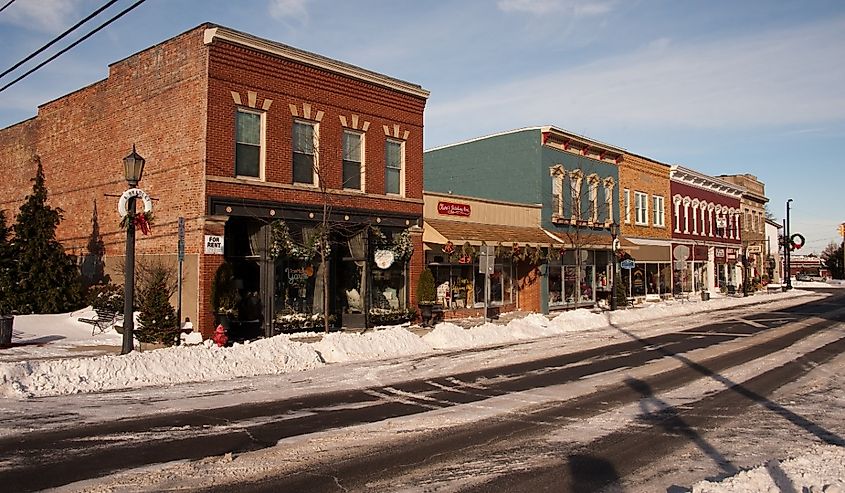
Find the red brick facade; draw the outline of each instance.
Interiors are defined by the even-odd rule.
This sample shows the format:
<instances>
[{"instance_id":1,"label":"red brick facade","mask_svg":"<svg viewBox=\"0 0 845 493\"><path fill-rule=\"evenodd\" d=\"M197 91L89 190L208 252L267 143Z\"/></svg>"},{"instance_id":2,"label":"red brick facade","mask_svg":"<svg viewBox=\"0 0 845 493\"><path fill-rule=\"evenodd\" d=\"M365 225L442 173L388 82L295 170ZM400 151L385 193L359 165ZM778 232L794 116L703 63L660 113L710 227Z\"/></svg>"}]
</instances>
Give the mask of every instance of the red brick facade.
<instances>
[{"instance_id":1,"label":"red brick facade","mask_svg":"<svg viewBox=\"0 0 845 493\"><path fill-rule=\"evenodd\" d=\"M382 215L414 225L422 217L423 115L427 92L420 87L271 42L206 24L111 65L108 78L39 107L38 116L0 131L0 165L4 170L0 207L12 218L31 187L35 154L42 158L51 205L63 208L66 216L56 233L67 249L81 254L89 238L95 202L108 261L123 256L124 234L118 227L117 197L126 188L121 160L135 144L147 163L140 186L154 199L155 220L151 236L138 235L137 252L140 259L158 256L172 262L176 252L177 217L186 217L186 256L193 260L193 272L184 272L188 297L183 297L183 310L206 335L213 329L209 298L210 282L224 257L204 254L204 234L224 234L226 214L210 210L212 198L226 202L260 203L259 211L284 210L292 204L318 206L328 197L335 213L350 211L379 222ZM265 114L264 181L234 177L235 145L235 116L238 107L257 109ZM295 117L309 117L319 116L319 161L328 196L316 189L292 184L292 125ZM344 123L362 130L363 122L369 122L365 132L365 193L341 191L341 145ZM388 136L404 142L404 197L384 194L385 142ZM415 252L410 264L409 296L413 301L415 280L423 266L421 234L413 236Z\"/></svg>"}]
</instances>

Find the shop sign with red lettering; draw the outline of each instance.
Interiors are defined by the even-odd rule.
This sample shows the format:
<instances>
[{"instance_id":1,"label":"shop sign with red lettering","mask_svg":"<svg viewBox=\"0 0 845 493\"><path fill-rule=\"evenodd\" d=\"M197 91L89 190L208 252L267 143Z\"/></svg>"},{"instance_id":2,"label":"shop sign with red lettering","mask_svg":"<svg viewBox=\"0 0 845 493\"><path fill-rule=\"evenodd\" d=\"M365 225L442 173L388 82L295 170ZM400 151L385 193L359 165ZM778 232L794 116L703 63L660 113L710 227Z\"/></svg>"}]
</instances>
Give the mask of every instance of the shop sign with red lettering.
<instances>
[{"instance_id":1,"label":"shop sign with red lettering","mask_svg":"<svg viewBox=\"0 0 845 493\"><path fill-rule=\"evenodd\" d=\"M438 204L438 213L442 215L449 215L467 217L471 216L471 206L468 204L464 204L449 202L440 201Z\"/></svg>"}]
</instances>

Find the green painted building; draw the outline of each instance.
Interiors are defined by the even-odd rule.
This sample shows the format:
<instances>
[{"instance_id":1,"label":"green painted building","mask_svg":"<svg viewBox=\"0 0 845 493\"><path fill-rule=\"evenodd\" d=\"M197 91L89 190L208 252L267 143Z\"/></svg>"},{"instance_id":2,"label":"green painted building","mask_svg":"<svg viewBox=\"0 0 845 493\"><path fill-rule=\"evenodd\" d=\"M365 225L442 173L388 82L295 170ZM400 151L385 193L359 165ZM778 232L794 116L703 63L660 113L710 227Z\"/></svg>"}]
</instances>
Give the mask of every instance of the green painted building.
<instances>
[{"instance_id":1,"label":"green painted building","mask_svg":"<svg viewBox=\"0 0 845 493\"><path fill-rule=\"evenodd\" d=\"M513 278L521 282L520 263L530 263L539 284L539 311L546 313L553 310L590 306L603 302L609 294L611 249L610 225L619 221L619 182L618 163L622 158L623 150L551 126L520 129L435 148L424 153L424 191L542 208L538 224L525 224L529 228L540 228L549 238L548 244L529 255L511 255ZM507 243L492 238L497 248L497 260ZM494 217L489 226L494 227L496 222Z\"/></svg>"}]
</instances>

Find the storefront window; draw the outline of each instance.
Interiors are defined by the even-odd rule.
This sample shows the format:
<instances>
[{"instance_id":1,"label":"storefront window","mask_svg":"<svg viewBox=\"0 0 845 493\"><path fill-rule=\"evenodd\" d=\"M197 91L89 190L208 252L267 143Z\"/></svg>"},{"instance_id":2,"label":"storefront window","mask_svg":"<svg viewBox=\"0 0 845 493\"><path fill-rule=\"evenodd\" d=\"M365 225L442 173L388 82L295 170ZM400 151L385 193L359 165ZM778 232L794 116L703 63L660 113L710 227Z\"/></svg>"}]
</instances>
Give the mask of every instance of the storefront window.
<instances>
[{"instance_id":1,"label":"storefront window","mask_svg":"<svg viewBox=\"0 0 845 493\"><path fill-rule=\"evenodd\" d=\"M320 265L305 261L285 258L278 258L275 264L275 307L277 312L284 313L303 313L307 314L322 313L322 287Z\"/></svg>"},{"instance_id":2,"label":"storefront window","mask_svg":"<svg viewBox=\"0 0 845 493\"><path fill-rule=\"evenodd\" d=\"M582 250L580 260L577 264L575 253L570 251L564 253L559 261L551 262L548 267L549 285L549 302L551 306L564 306L568 304L591 303L595 302L596 296L596 256L594 251ZM606 270L606 266L602 269Z\"/></svg>"},{"instance_id":3,"label":"storefront window","mask_svg":"<svg viewBox=\"0 0 845 493\"><path fill-rule=\"evenodd\" d=\"M478 259L474 260L472 264L464 264L443 262L449 257L443 255L435 255L429 251L428 265L434 276L435 280L437 302L442 304L448 309L470 308L476 306L482 306L484 302L485 275L478 272L479 266ZM494 270L490 277L490 303L499 305L513 302L513 276L511 260L507 258L497 258L494 265Z\"/></svg>"},{"instance_id":4,"label":"storefront window","mask_svg":"<svg viewBox=\"0 0 845 493\"><path fill-rule=\"evenodd\" d=\"M386 269L375 268L372 273L373 279L372 289L373 303L373 307L391 310L405 309L405 281L404 264L399 262L394 262L391 266Z\"/></svg>"}]
</instances>

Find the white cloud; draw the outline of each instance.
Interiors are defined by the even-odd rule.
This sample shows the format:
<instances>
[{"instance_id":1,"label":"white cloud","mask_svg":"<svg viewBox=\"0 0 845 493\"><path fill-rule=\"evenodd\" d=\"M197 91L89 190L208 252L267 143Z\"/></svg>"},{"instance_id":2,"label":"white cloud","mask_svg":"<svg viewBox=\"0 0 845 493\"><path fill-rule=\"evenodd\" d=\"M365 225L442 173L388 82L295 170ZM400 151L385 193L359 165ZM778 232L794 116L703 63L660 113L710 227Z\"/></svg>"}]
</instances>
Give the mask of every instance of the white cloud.
<instances>
[{"instance_id":1,"label":"white cloud","mask_svg":"<svg viewBox=\"0 0 845 493\"><path fill-rule=\"evenodd\" d=\"M476 86L471 94L440 101L434 93L426 115L428 128L449 127L453 121L472 119L484 128L505 129L536 124L578 125L578 129L631 125L725 128L776 125L816 125L820 122L845 120L845 94L840 87L845 75L845 65L833 62L845 57L845 18L811 25L700 44L684 44L659 40L635 52L597 60L581 66L559 70L483 88Z\"/></svg>"},{"instance_id":2,"label":"white cloud","mask_svg":"<svg viewBox=\"0 0 845 493\"><path fill-rule=\"evenodd\" d=\"M36 1L25 1L15 2L6 9L0 17L0 21L5 22L27 28L50 32L57 32L65 29L80 19L81 15L78 8L81 0L38 0Z\"/></svg>"},{"instance_id":3,"label":"white cloud","mask_svg":"<svg viewBox=\"0 0 845 493\"><path fill-rule=\"evenodd\" d=\"M292 20L303 24L307 22L309 17L307 6L310 0L269 0L269 12L272 17L278 20Z\"/></svg>"},{"instance_id":4,"label":"white cloud","mask_svg":"<svg viewBox=\"0 0 845 493\"><path fill-rule=\"evenodd\" d=\"M560 12L580 17L602 15L611 11L613 2L607 1L558 0L499 0L496 7L505 12L523 12L538 15L543 15L551 13Z\"/></svg>"}]
</instances>

